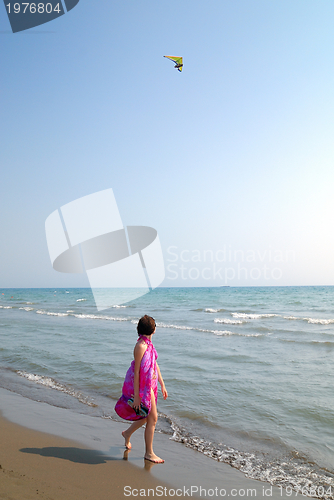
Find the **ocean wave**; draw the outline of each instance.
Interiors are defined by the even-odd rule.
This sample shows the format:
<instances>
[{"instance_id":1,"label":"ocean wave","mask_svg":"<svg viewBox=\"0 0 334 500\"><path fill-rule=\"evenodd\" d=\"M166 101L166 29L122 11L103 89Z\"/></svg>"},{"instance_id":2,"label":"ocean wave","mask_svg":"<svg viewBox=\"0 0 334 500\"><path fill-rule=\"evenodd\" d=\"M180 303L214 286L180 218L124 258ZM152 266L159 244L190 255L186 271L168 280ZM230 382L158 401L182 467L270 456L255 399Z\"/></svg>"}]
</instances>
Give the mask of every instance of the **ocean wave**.
<instances>
[{"instance_id":1,"label":"ocean wave","mask_svg":"<svg viewBox=\"0 0 334 500\"><path fill-rule=\"evenodd\" d=\"M281 342L290 343L302 344L304 345L315 344L331 346L334 346L334 341L326 340L319 340L315 339L305 340L296 339L280 338L275 336L274 338Z\"/></svg>"},{"instance_id":2,"label":"ocean wave","mask_svg":"<svg viewBox=\"0 0 334 500\"><path fill-rule=\"evenodd\" d=\"M87 301L87 299L83 298L79 298L81 299L77 299L77 302L83 301Z\"/></svg>"},{"instance_id":3,"label":"ocean wave","mask_svg":"<svg viewBox=\"0 0 334 500\"><path fill-rule=\"evenodd\" d=\"M203 329L190 326L181 325L167 324L156 322L157 326L161 328L166 328L180 330L188 330L201 332L206 333L222 334L229 335L234 333L227 331L214 330L208 329Z\"/></svg>"},{"instance_id":4,"label":"ocean wave","mask_svg":"<svg viewBox=\"0 0 334 500\"><path fill-rule=\"evenodd\" d=\"M311 496L326 499L333 499L333 491L334 483L333 474L324 469L322 469L306 459L301 459L298 454L292 452L291 456L271 460L264 454L243 452L220 443L218 444L209 442L204 439L189 433L185 429L178 425L171 419L166 416L164 417L168 419L174 434L170 439L183 444L188 447L197 451L216 461L226 463L244 473L247 477L272 484L284 488L288 486L297 492L301 492L304 487L308 492L316 490L316 494Z\"/></svg>"},{"instance_id":5,"label":"ocean wave","mask_svg":"<svg viewBox=\"0 0 334 500\"><path fill-rule=\"evenodd\" d=\"M67 316L70 314L66 313L60 313L52 312L41 310L37 310L36 313L37 314L52 316L58 316L60 317Z\"/></svg>"},{"instance_id":6,"label":"ocean wave","mask_svg":"<svg viewBox=\"0 0 334 500\"><path fill-rule=\"evenodd\" d=\"M104 315L100 315L88 314L81 313L75 314L73 310L67 310L66 313L49 311L39 309L36 310L36 314L51 316L56 316L60 317L69 316L73 316L77 318L88 319L106 320L113 321L130 321L130 318L116 317ZM34 308L22 307L21 310L29 311L34 310ZM12 306L0 306L0 308L12 308ZM137 325L139 317L138 319L133 321ZM124 307L122 306L116 306L119 307Z\"/></svg>"},{"instance_id":7,"label":"ocean wave","mask_svg":"<svg viewBox=\"0 0 334 500\"><path fill-rule=\"evenodd\" d=\"M230 324L241 324L245 323L245 321L237 320L233 320L226 318L215 318L214 321L215 323Z\"/></svg>"},{"instance_id":8,"label":"ocean wave","mask_svg":"<svg viewBox=\"0 0 334 500\"><path fill-rule=\"evenodd\" d=\"M20 376L25 378L30 381L44 386L67 394L76 398L80 402L89 406L94 407L98 406L89 399L89 398L78 391L76 391L69 387L65 385L58 382L50 377L44 376L28 373L24 371L19 370L15 372Z\"/></svg>"},{"instance_id":9,"label":"ocean wave","mask_svg":"<svg viewBox=\"0 0 334 500\"><path fill-rule=\"evenodd\" d=\"M284 319L291 320L302 321L306 321L310 324L318 324L325 325L332 324L334 323L334 319L328 319L314 318L289 316L283 316Z\"/></svg>"},{"instance_id":10,"label":"ocean wave","mask_svg":"<svg viewBox=\"0 0 334 500\"><path fill-rule=\"evenodd\" d=\"M195 330L197 329L189 326L180 325L168 324L157 322L156 325L161 328L167 328L181 330ZM132 323L134 323L138 321L134 320L132 320Z\"/></svg>"},{"instance_id":11,"label":"ocean wave","mask_svg":"<svg viewBox=\"0 0 334 500\"><path fill-rule=\"evenodd\" d=\"M36 313L38 314L50 316L59 316L57 317L71 316L82 319L95 319L99 320L120 321L127 321L131 320L129 318L115 317L105 315L101 315L87 314L81 313L75 314L73 310L69 310L65 313L56 312L41 310L37 310Z\"/></svg>"},{"instance_id":12,"label":"ocean wave","mask_svg":"<svg viewBox=\"0 0 334 500\"><path fill-rule=\"evenodd\" d=\"M277 314L262 314L244 313L231 313L232 316L236 318L251 319L255 319L268 318L281 316Z\"/></svg>"},{"instance_id":13,"label":"ocean wave","mask_svg":"<svg viewBox=\"0 0 334 500\"><path fill-rule=\"evenodd\" d=\"M263 334L259 333L253 334L249 334L234 332L232 332L228 330L221 330L205 329L189 326L181 325L167 324L156 322L157 326L161 328L167 328L179 330L188 330L200 332L205 333L211 333L220 336L229 336L231 335L247 337L256 337L263 336ZM135 323L135 320L132 320L133 323Z\"/></svg>"},{"instance_id":14,"label":"ocean wave","mask_svg":"<svg viewBox=\"0 0 334 500\"><path fill-rule=\"evenodd\" d=\"M310 324L318 324L325 325L334 324L334 319L328 319L301 317L297 317L292 315L288 316L283 316L279 314L266 314L246 313L230 313L234 318L247 319L256 319L276 317L280 317L286 320L299 321L306 321Z\"/></svg>"},{"instance_id":15,"label":"ocean wave","mask_svg":"<svg viewBox=\"0 0 334 500\"><path fill-rule=\"evenodd\" d=\"M71 315L78 318L87 319L96 319L100 320L119 321L129 321L129 318L115 317L108 316L104 315L84 314L73 314Z\"/></svg>"},{"instance_id":16,"label":"ocean wave","mask_svg":"<svg viewBox=\"0 0 334 500\"><path fill-rule=\"evenodd\" d=\"M251 337L257 337L264 336L264 334L258 333L249 334L243 333L234 332L226 331L213 330L209 332L211 332L218 336L227 336L234 335L232 336Z\"/></svg>"},{"instance_id":17,"label":"ocean wave","mask_svg":"<svg viewBox=\"0 0 334 500\"><path fill-rule=\"evenodd\" d=\"M306 318L302 318L305 320L310 324L318 324L325 325L332 324L334 323L334 319L322 319Z\"/></svg>"},{"instance_id":18,"label":"ocean wave","mask_svg":"<svg viewBox=\"0 0 334 500\"><path fill-rule=\"evenodd\" d=\"M199 330L206 333L212 333L218 336L225 336L236 335L232 332L227 330L222 331L220 330L206 330L202 329L204 330Z\"/></svg>"}]
</instances>

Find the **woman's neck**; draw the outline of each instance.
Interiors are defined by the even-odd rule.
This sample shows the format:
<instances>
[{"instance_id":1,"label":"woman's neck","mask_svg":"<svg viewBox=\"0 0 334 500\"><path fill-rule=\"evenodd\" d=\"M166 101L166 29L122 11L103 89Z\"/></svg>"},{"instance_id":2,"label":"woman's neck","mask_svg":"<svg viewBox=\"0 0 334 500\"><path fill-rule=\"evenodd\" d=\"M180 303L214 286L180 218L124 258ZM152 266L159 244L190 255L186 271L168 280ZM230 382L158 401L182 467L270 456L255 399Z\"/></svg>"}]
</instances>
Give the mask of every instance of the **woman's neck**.
<instances>
[{"instance_id":1,"label":"woman's neck","mask_svg":"<svg viewBox=\"0 0 334 500\"><path fill-rule=\"evenodd\" d=\"M150 335L141 335L139 336L144 337L148 339L149 340L151 340L152 336L152 334Z\"/></svg>"}]
</instances>

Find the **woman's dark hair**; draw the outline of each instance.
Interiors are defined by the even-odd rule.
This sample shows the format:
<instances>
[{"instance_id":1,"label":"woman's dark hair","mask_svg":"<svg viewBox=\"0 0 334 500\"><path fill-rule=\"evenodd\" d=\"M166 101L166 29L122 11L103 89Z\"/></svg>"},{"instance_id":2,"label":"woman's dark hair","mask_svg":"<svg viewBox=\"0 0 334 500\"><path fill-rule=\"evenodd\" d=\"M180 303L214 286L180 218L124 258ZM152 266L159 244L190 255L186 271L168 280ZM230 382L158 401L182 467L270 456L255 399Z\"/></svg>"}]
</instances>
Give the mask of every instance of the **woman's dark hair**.
<instances>
[{"instance_id":1,"label":"woman's dark hair","mask_svg":"<svg viewBox=\"0 0 334 500\"><path fill-rule=\"evenodd\" d=\"M148 336L152 334L156 327L155 319L147 315L146 315L141 318L140 319L138 323L137 328L138 335L144 335Z\"/></svg>"}]
</instances>

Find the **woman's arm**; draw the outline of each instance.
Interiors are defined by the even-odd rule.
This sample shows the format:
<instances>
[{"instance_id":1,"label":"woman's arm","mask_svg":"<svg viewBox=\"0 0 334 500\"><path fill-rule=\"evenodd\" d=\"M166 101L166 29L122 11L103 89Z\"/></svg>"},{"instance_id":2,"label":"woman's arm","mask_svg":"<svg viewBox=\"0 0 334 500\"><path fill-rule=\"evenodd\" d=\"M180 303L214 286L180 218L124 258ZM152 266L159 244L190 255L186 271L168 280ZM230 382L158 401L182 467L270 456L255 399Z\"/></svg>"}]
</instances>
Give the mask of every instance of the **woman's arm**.
<instances>
[{"instance_id":1,"label":"woman's arm","mask_svg":"<svg viewBox=\"0 0 334 500\"><path fill-rule=\"evenodd\" d=\"M156 365L158 373L158 380L161 386L161 390L163 395L164 401L168 396L168 394L161 374L160 369L158 365L158 363L156 363Z\"/></svg>"},{"instance_id":2,"label":"woman's arm","mask_svg":"<svg viewBox=\"0 0 334 500\"><path fill-rule=\"evenodd\" d=\"M140 407L141 399L139 393L139 383L140 371L141 361L145 352L147 348L146 344L144 343L138 342L135 347L134 352L135 365L134 370L134 401L133 406L134 408L138 408Z\"/></svg>"}]
</instances>

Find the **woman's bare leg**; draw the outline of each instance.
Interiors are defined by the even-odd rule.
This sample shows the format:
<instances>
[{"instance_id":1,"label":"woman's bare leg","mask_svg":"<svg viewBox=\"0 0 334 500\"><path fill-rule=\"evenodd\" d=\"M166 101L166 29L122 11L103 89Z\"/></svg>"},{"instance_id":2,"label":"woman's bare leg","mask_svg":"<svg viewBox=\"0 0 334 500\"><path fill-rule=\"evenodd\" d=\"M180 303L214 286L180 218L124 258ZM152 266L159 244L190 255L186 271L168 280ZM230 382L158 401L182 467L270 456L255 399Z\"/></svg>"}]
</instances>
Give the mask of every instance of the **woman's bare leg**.
<instances>
[{"instance_id":1,"label":"woman's bare leg","mask_svg":"<svg viewBox=\"0 0 334 500\"><path fill-rule=\"evenodd\" d=\"M159 457L154 453L153 448L153 441L155 428L158 418L157 410L156 405L155 398L152 388L151 390L151 410L147 418L147 422L145 430L145 440L146 450L144 458L153 462L158 463L162 463L165 461Z\"/></svg>"},{"instance_id":2,"label":"woman's bare leg","mask_svg":"<svg viewBox=\"0 0 334 500\"><path fill-rule=\"evenodd\" d=\"M130 450L132 446L130 442L130 438L133 433L139 428L147 422L147 418L145 418L133 422L130 426L129 428L122 432L122 436L124 437L125 441L125 447Z\"/></svg>"}]
</instances>

